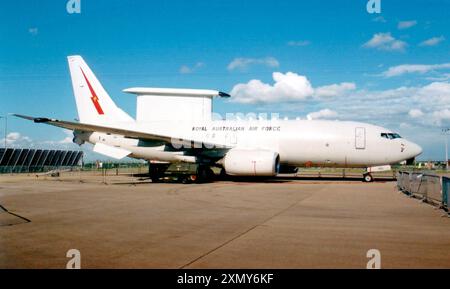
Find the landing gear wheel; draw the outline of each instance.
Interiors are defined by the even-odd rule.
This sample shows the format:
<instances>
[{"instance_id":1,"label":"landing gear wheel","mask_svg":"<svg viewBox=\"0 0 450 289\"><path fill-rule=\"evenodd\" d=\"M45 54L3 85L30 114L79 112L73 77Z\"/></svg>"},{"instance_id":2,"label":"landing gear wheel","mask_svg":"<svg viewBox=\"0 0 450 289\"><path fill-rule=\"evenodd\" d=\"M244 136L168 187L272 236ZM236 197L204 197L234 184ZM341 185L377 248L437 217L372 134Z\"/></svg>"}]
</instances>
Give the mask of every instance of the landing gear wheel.
<instances>
[{"instance_id":1,"label":"landing gear wheel","mask_svg":"<svg viewBox=\"0 0 450 289\"><path fill-rule=\"evenodd\" d=\"M199 183L201 183L207 180L207 172L205 167L200 166L197 171L197 178L198 176L197 181Z\"/></svg>"},{"instance_id":2,"label":"landing gear wheel","mask_svg":"<svg viewBox=\"0 0 450 289\"><path fill-rule=\"evenodd\" d=\"M213 170L209 167L208 166L206 170L207 176L207 180L212 182L213 181L215 180L216 176Z\"/></svg>"},{"instance_id":3,"label":"landing gear wheel","mask_svg":"<svg viewBox=\"0 0 450 289\"><path fill-rule=\"evenodd\" d=\"M226 180L228 179L228 175L226 174L226 170L223 168L221 168L219 177L220 179L220 180L224 181L222 180Z\"/></svg>"},{"instance_id":4,"label":"landing gear wheel","mask_svg":"<svg viewBox=\"0 0 450 289\"><path fill-rule=\"evenodd\" d=\"M188 178L188 182L191 183L196 182L198 179L198 175L194 174L190 175Z\"/></svg>"},{"instance_id":5,"label":"landing gear wheel","mask_svg":"<svg viewBox=\"0 0 450 289\"><path fill-rule=\"evenodd\" d=\"M149 162L149 176L153 184L154 183L160 182L162 177L164 177L164 174L168 167L168 165L166 164L154 164Z\"/></svg>"},{"instance_id":6,"label":"landing gear wheel","mask_svg":"<svg viewBox=\"0 0 450 289\"><path fill-rule=\"evenodd\" d=\"M193 175L188 175L181 178L180 177L181 183L186 184L190 184L195 183L197 179L197 175L195 174L191 174Z\"/></svg>"},{"instance_id":7,"label":"landing gear wheel","mask_svg":"<svg viewBox=\"0 0 450 289\"><path fill-rule=\"evenodd\" d=\"M197 172L197 178L195 181L198 183L210 182L214 180L215 175L211 168L206 166L199 166Z\"/></svg>"},{"instance_id":8,"label":"landing gear wheel","mask_svg":"<svg viewBox=\"0 0 450 289\"><path fill-rule=\"evenodd\" d=\"M365 173L363 176L364 182L373 182L373 176L369 173Z\"/></svg>"},{"instance_id":9,"label":"landing gear wheel","mask_svg":"<svg viewBox=\"0 0 450 289\"><path fill-rule=\"evenodd\" d=\"M156 167L152 166L150 166L149 169L149 177L152 182L152 183L156 183L159 182L160 178L159 172L158 171Z\"/></svg>"}]
</instances>

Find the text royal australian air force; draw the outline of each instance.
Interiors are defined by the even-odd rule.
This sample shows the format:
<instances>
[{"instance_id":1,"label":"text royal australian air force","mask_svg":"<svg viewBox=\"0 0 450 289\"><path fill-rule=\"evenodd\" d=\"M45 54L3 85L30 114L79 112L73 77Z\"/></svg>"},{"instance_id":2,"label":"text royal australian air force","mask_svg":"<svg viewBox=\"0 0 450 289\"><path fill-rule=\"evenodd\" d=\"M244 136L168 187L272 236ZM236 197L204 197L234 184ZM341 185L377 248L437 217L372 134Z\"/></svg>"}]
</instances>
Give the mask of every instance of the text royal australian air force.
<instances>
[{"instance_id":1,"label":"text royal australian air force","mask_svg":"<svg viewBox=\"0 0 450 289\"><path fill-rule=\"evenodd\" d=\"M226 142L233 142L234 133L245 133L249 132L260 133L270 135L282 131L282 126L277 124L265 124L263 125L213 125L209 126L205 125L198 125L190 126L189 129L191 133L188 138L172 138L171 144L175 149L188 148L223 148L228 145L225 143L217 143L218 140L222 139ZM196 138L196 136L209 140L212 142L204 141L190 141Z\"/></svg>"}]
</instances>

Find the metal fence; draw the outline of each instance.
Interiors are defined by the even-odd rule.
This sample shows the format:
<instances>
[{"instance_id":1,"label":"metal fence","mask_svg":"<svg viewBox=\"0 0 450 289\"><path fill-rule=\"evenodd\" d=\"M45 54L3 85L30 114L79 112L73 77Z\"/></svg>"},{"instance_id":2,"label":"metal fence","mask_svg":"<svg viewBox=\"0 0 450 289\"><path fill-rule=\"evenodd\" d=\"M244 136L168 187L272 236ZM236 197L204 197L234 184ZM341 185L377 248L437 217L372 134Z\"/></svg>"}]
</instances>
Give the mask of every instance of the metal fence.
<instances>
[{"instance_id":1,"label":"metal fence","mask_svg":"<svg viewBox=\"0 0 450 289\"><path fill-rule=\"evenodd\" d=\"M78 166L81 161L83 156L83 152L79 151L51 150L36 149L0 148L0 173L12 173L35 172L42 172L50 170Z\"/></svg>"},{"instance_id":2,"label":"metal fence","mask_svg":"<svg viewBox=\"0 0 450 289\"><path fill-rule=\"evenodd\" d=\"M442 198L442 203L445 209L448 211L449 196L450 188L450 178L446 177L442 177L442 193L443 191Z\"/></svg>"},{"instance_id":3,"label":"metal fence","mask_svg":"<svg viewBox=\"0 0 450 289\"><path fill-rule=\"evenodd\" d=\"M397 188L406 194L420 199L426 202L443 208L448 211L448 196L450 189L450 178L419 172L415 172L399 171L397 174Z\"/></svg>"}]
</instances>

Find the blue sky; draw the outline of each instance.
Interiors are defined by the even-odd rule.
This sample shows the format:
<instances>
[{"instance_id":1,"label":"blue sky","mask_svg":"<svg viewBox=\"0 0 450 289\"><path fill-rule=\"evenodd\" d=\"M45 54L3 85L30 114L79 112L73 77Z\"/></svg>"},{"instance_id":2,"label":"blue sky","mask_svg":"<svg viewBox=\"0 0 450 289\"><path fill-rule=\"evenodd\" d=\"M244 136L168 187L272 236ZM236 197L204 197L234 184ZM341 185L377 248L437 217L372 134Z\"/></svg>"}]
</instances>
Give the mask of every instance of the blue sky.
<instances>
[{"instance_id":1,"label":"blue sky","mask_svg":"<svg viewBox=\"0 0 450 289\"><path fill-rule=\"evenodd\" d=\"M133 116L135 112L134 96L121 93L122 89L133 86L203 88L234 92L230 101L217 100L213 108L218 112L278 112L281 116L357 120L385 126L424 146L423 159L443 159L444 149L440 128L450 126L450 0L413 1L381 0L382 14L368 14L365 0L317 1L156 1L81 0L81 14L67 14L65 0L17 0L0 2L0 98L0 115L15 113L70 119L77 117L66 61L66 55L79 54L83 56L115 101ZM75 147L66 143L68 135L58 128L35 125L9 116L10 144L17 145ZM288 93L280 88L289 87ZM5 133L1 124L0 133Z\"/></svg>"}]
</instances>

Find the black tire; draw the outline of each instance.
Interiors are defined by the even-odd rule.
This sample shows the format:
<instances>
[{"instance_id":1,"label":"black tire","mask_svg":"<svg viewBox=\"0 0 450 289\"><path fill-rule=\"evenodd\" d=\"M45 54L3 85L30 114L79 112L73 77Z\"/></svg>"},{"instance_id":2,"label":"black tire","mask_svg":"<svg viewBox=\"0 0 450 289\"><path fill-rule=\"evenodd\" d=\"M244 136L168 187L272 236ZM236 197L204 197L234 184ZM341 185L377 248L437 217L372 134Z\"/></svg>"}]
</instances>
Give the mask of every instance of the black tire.
<instances>
[{"instance_id":1,"label":"black tire","mask_svg":"<svg viewBox=\"0 0 450 289\"><path fill-rule=\"evenodd\" d=\"M215 175L211 168L206 166L199 166L197 170L197 178L196 183L200 183L211 182L214 180Z\"/></svg>"},{"instance_id":2,"label":"black tire","mask_svg":"<svg viewBox=\"0 0 450 289\"><path fill-rule=\"evenodd\" d=\"M367 173L363 175L363 178L364 182L373 182L373 180L374 180L372 175L369 173Z\"/></svg>"},{"instance_id":3,"label":"black tire","mask_svg":"<svg viewBox=\"0 0 450 289\"><path fill-rule=\"evenodd\" d=\"M213 170L212 170L209 166L206 171L207 171L207 175L208 181L213 182L216 178L216 176Z\"/></svg>"},{"instance_id":4,"label":"black tire","mask_svg":"<svg viewBox=\"0 0 450 289\"><path fill-rule=\"evenodd\" d=\"M149 177L152 181L154 183L160 182L161 180L162 177L163 179L166 169L167 171L168 165L166 164L153 164L149 163Z\"/></svg>"},{"instance_id":5,"label":"black tire","mask_svg":"<svg viewBox=\"0 0 450 289\"><path fill-rule=\"evenodd\" d=\"M192 179L191 181L190 176L186 177L184 177L181 182L184 184L191 184L192 183Z\"/></svg>"},{"instance_id":6,"label":"black tire","mask_svg":"<svg viewBox=\"0 0 450 289\"><path fill-rule=\"evenodd\" d=\"M228 179L228 176L225 169L226 168L222 168L220 172L219 179L223 181Z\"/></svg>"}]
</instances>

